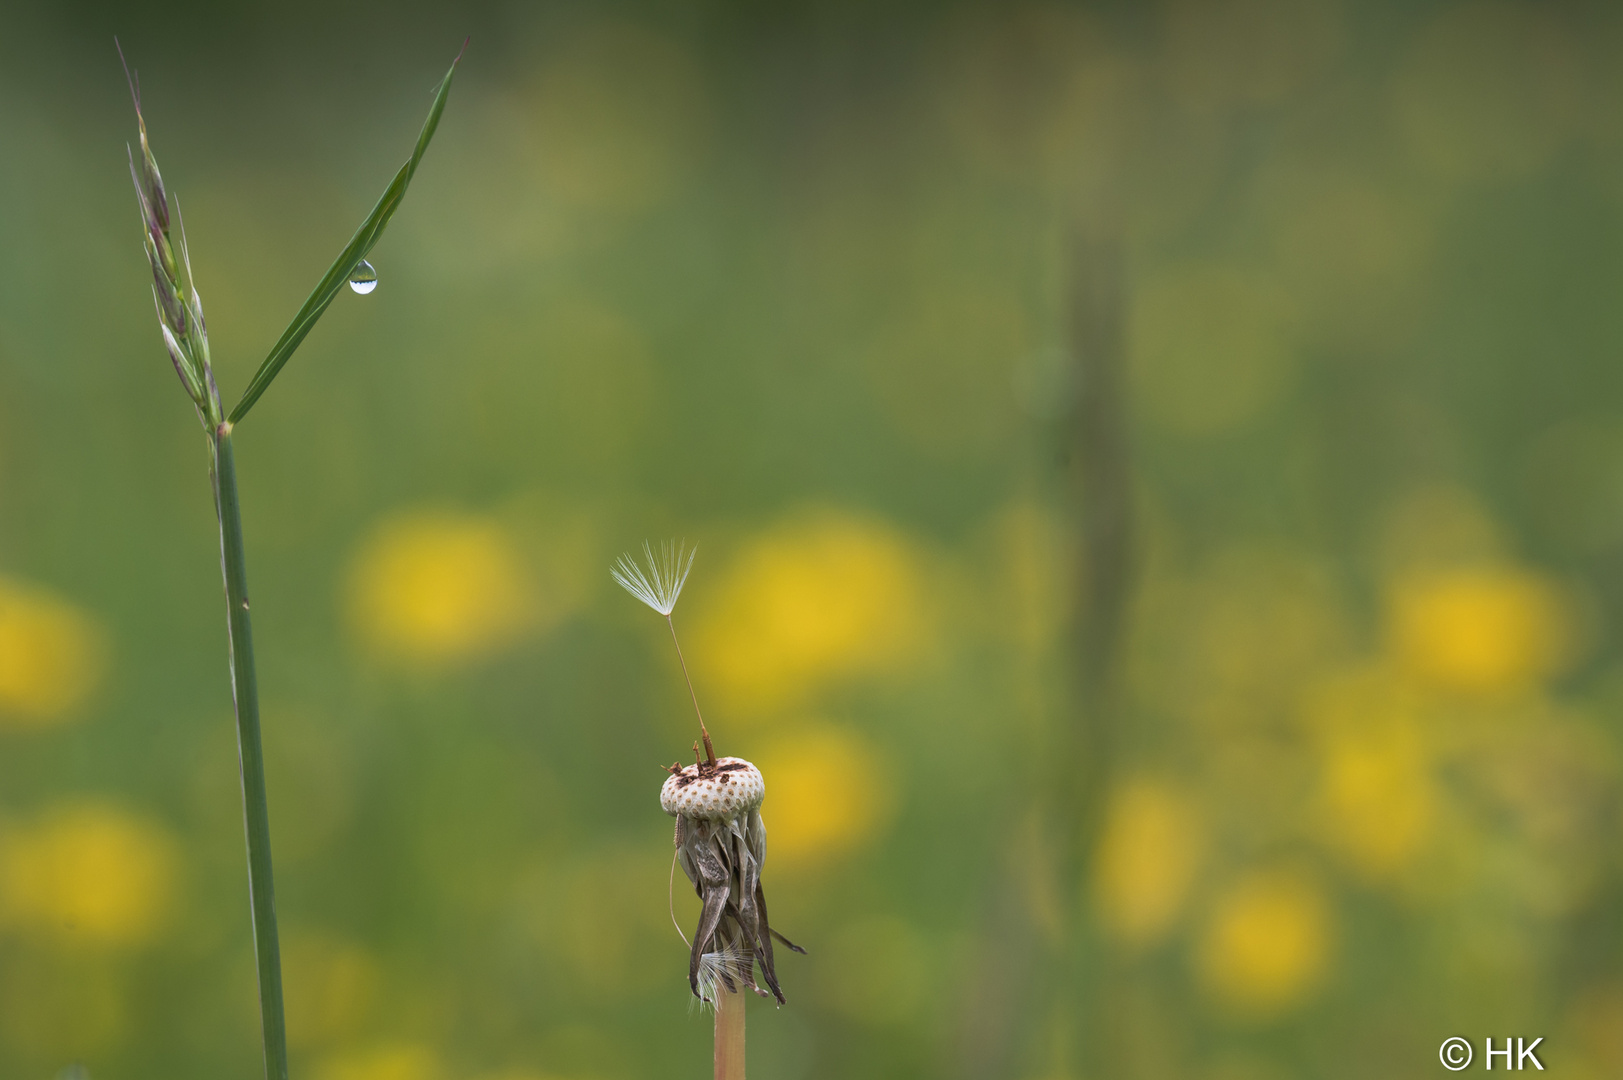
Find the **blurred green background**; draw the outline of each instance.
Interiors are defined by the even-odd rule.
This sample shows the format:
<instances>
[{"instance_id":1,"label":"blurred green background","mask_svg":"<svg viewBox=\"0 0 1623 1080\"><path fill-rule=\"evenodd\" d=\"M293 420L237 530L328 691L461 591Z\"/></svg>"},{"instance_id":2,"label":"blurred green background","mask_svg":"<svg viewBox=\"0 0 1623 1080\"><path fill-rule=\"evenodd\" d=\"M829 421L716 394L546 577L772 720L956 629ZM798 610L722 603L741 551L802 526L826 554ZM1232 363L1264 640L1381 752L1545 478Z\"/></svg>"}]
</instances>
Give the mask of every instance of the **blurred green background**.
<instances>
[{"instance_id":1,"label":"blurred green background","mask_svg":"<svg viewBox=\"0 0 1623 1080\"><path fill-rule=\"evenodd\" d=\"M78 1061L98 1080L261 1074L218 558L203 439L161 349L123 144L136 136L112 35L141 73L153 147L184 212L222 390L229 403L408 151L434 86L466 33L474 35L436 141L374 261L382 284L369 298L344 293L237 435L260 669L294 1070L310 1080L572 1080L709 1075L709 1023L688 1005L685 949L667 913L670 830L655 789L697 733L664 626L608 578L617 554L674 535L700 546L677 620L719 752L753 758L766 774L772 920L811 952L779 959L788 1008L751 1007L750 1062L758 1078L1058 1076L1226 1079L1437 1075L1443 1038L1536 1038L1552 1074L1583 1079L1623 1074L1623 665L1623 20L1605 4L1178 0L1157 4L772 4L0 5L0 1076L45 1080ZM697 905L678 876L675 916L690 929Z\"/></svg>"}]
</instances>

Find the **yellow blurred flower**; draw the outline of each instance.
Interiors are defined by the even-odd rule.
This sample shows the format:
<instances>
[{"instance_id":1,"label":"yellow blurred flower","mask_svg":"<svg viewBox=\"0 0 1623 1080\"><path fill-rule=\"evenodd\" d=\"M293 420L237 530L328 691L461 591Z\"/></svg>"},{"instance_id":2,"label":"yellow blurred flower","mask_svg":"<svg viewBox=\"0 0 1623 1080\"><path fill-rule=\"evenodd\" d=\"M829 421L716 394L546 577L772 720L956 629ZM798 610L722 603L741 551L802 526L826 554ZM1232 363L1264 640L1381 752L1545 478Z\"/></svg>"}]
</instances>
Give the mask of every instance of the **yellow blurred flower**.
<instances>
[{"instance_id":1,"label":"yellow blurred flower","mask_svg":"<svg viewBox=\"0 0 1623 1080\"><path fill-rule=\"evenodd\" d=\"M1436 819L1436 790L1419 737L1412 729L1394 728L1360 737L1347 736L1336 739L1328 749L1322 793L1332 838L1356 867L1373 877L1385 876L1409 864L1430 837Z\"/></svg>"},{"instance_id":2,"label":"yellow blurred flower","mask_svg":"<svg viewBox=\"0 0 1623 1080\"><path fill-rule=\"evenodd\" d=\"M379 653L408 661L448 663L469 659L506 644L531 625L535 614L530 575L506 527L492 518L422 510L387 518L363 541L351 564L348 599L351 621L365 642Z\"/></svg>"},{"instance_id":3,"label":"yellow blurred flower","mask_svg":"<svg viewBox=\"0 0 1623 1080\"><path fill-rule=\"evenodd\" d=\"M775 867L800 867L849 851L870 839L889 817L894 777L878 762L876 748L854 731L815 724L775 742L756 759L766 782L766 797L761 812L767 827L768 852Z\"/></svg>"},{"instance_id":4,"label":"yellow blurred flower","mask_svg":"<svg viewBox=\"0 0 1623 1080\"><path fill-rule=\"evenodd\" d=\"M287 1030L290 1044L299 1049L328 1043L354 1034L366 1017L377 992L379 977L376 963L365 949L353 943L323 935L295 932L283 935L281 942L287 1005Z\"/></svg>"},{"instance_id":5,"label":"yellow blurred flower","mask_svg":"<svg viewBox=\"0 0 1623 1080\"><path fill-rule=\"evenodd\" d=\"M445 1075L435 1053L431 1048L416 1043L401 1043L380 1046L346 1053L327 1060L316 1073L322 1080L438 1080Z\"/></svg>"},{"instance_id":6,"label":"yellow blurred flower","mask_svg":"<svg viewBox=\"0 0 1623 1080\"><path fill-rule=\"evenodd\" d=\"M1163 937L1180 913L1203 854L1205 836L1199 809L1168 782L1142 776L1127 783L1114 795L1094 865L1094 899L1103 920L1119 937L1133 944L1149 944Z\"/></svg>"},{"instance_id":7,"label":"yellow blurred flower","mask_svg":"<svg viewBox=\"0 0 1623 1080\"><path fill-rule=\"evenodd\" d=\"M1326 682L1313 696L1309 709L1323 736L1323 762L1319 798L1324 827L1331 843L1368 879L1386 878L1410 864L1429 841L1437 824L1439 792L1432 771L1431 756L1420 728L1413 693L1388 671L1379 669L1339 676Z\"/></svg>"},{"instance_id":8,"label":"yellow blurred flower","mask_svg":"<svg viewBox=\"0 0 1623 1080\"><path fill-rule=\"evenodd\" d=\"M1268 1019L1303 1001L1324 978L1332 946L1332 914L1324 891L1312 880L1290 869L1256 872L1238 882L1220 899L1197 955L1199 973L1208 992L1230 1013L1252 1019Z\"/></svg>"},{"instance_id":9,"label":"yellow blurred flower","mask_svg":"<svg viewBox=\"0 0 1623 1080\"><path fill-rule=\"evenodd\" d=\"M1566 655L1572 632L1556 590L1540 576L1511 568L1485 566L1406 574L1394 584L1390 595L1389 632L1391 650L1403 667L1428 684L1444 690L1470 694L1496 694L1525 688L1556 671Z\"/></svg>"},{"instance_id":10,"label":"yellow blurred flower","mask_svg":"<svg viewBox=\"0 0 1623 1080\"><path fill-rule=\"evenodd\" d=\"M43 728L63 722L95 687L103 671L104 633L91 616L44 590L0 576L0 728Z\"/></svg>"},{"instance_id":11,"label":"yellow blurred flower","mask_svg":"<svg viewBox=\"0 0 1623 1080\"><path fill-rule=\"evenodd\" d=\"M152 937L170 910L178 859L174 842L162 827L110 805L87 803L60 807L33 824L9 829L0 835L0 924L54 932L69 941L111 946L136 945Z\"/></svg>"},{"instance_id":12,"label":"yellow blurred flower","mask_svg":"<svg viewBox=\"0 0 1623 1080\"><path fill-rule=\"evenodd\" d=\"M702 674L700 684L714 686L731 708L744 712L774 709L803 700L820 684L834 679L889 672L905 667L919 655L929 632L920 555L904 537L887 526L836 512L823 512L793 520L757 538L741 553L700 613L689 652Z\"/></svg>"}]
</instances>

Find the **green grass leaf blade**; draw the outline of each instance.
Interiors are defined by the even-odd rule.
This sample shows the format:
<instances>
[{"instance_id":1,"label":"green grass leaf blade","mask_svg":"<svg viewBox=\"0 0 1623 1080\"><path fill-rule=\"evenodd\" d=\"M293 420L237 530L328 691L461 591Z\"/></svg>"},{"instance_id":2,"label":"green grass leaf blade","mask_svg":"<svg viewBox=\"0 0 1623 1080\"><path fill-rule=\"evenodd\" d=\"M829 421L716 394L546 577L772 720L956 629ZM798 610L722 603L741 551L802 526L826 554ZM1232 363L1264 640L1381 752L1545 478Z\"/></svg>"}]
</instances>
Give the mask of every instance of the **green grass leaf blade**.
<instances>
[{"instance_id":1,"label":"green grass leaf blade","mask_svg":"<svg viewBox=\"0 0 1623 1080\"><path fill-rule=\"evenodd\" d=\"M370 213L307 299L260 366L240 400L227 419L234 427L259 399L346 283L355 266L370 252L403 199L408 186L434 134L445 106L453 78L461 57L460 52L441 82L410 159L398 171Z\"/></svg>"}]
</instances>

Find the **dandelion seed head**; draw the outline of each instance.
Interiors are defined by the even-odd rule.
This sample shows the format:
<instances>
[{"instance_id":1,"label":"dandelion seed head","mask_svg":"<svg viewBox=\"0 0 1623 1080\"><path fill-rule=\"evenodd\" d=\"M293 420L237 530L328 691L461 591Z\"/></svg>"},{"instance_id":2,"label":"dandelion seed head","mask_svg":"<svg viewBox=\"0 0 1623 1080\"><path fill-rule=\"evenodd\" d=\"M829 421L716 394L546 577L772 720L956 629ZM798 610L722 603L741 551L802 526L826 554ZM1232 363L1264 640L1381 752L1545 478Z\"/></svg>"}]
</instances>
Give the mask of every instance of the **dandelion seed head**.
<instances>
[{"instance_id":1,"label":"dandelion seed head","mask_svg":"<svg viewBox=\"0 0 1623 1080\"><path fill-rule=\"evenodd\" d=\"M645 542L646 570L629 553L623 554L611 569L611 574L616 582L648 606L666 617L671 616L697 552L676 541L668 541L662 544L657 556L650 544Z\"/></svg>"}]
</instances>

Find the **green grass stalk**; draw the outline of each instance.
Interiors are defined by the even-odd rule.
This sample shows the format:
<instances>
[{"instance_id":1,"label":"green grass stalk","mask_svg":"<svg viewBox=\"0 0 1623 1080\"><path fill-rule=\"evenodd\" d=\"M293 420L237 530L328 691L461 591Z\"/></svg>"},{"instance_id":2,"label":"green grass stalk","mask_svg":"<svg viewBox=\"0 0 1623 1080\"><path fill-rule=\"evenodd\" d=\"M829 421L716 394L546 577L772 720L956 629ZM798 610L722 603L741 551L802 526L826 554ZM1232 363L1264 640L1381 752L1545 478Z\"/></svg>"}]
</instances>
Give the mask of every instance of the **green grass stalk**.
<instances>
[{"instance_id":1,"label":"green grass stalk","mask_svg":"<svg viewBox=\"0 0 1623 1080\"><path fill-rule=\"evenodd\" d=\"M243 537L231 424L221 422L211 437L213 453L211 474L220 533L222 565L227 605L231 679L236 718L248 864L251 915L267 1077L271 1080L288 1080L288 1065L277 917L275 904L268 807Z\"/></svg>"},{"instance_id":2,"label":"green grass stalk","mask_svg":"<svg viewBox=\"0 0 1623 1080\"><path fill-rule=\"evenodd\" d=\"M240 507L233 442L234 427L262 395L380 237L401 201L437 127L461 53L441 81L412 153L261 364L240 401L226 418L212 370L206 323L192 274L178 202L173 205L149 145L136 77L129 75L140 131L140 159L130 152L130 171L138 199L145 248L152 273L153 300L165 346L176 373L193 404L210 444L212 488L220 533L221 565L227 604L230 671L237 728L249 878L250 905L267 1080L288 1080L289 1069L270 838L269 817Z\"/></svg>"}]
</instances>

